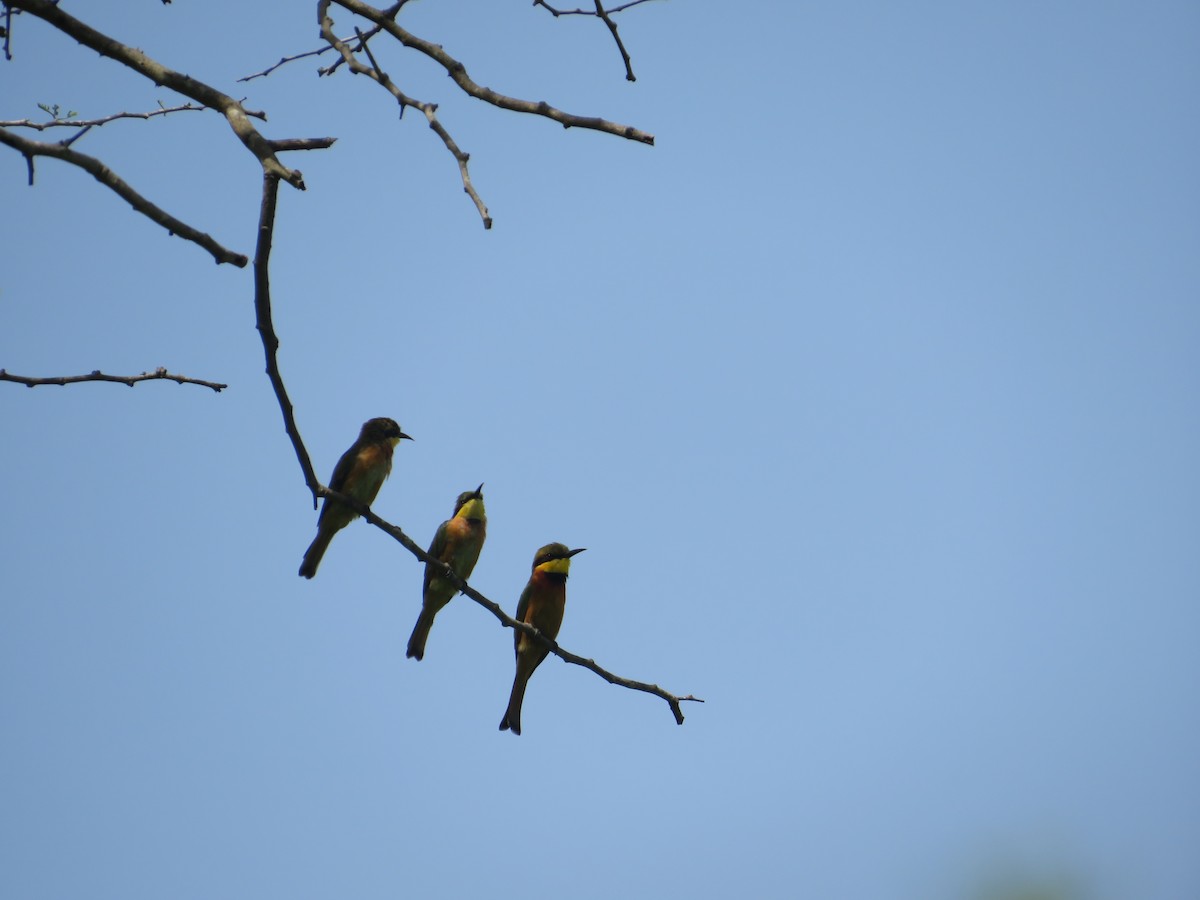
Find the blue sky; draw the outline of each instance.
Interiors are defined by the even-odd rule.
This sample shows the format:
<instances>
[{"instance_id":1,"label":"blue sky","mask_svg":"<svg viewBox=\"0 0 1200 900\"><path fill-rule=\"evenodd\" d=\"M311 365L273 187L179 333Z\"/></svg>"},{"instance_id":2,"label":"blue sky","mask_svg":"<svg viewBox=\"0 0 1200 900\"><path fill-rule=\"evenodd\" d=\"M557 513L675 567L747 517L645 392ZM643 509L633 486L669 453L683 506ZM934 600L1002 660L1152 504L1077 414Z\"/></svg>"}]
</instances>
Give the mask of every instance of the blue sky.
<instances>
[{"instance_id":1,"label":"blue sky","mask_svg":"<svg viewBox=\"0 0 1200 900\"><path fill-rule=\"evenodd\" d=\"M484 481L491 529L471 584L512 610L539 544L588 546L574 564L561 643L619 673L705 698L678 728L664 703L549 659L531 680L520 739L497 731L512 675L511 635L461 597L440 614L422 664L403 657L419 604L421 565L379 531L358 523L338 535L315 581L294 575L316 519L265 375L253 317L251 276L170 237L78 170L42 159L32 190L20 155L0 149L0 366L18 374L135 373L158 366L231 385L224 393L166 383L27 388L0 384L7 514L0 518L0 893L12 898L521 897L532 889L603 897L977 898L1009 882L1062 887L1061 896L1171 900L1200 894L1199 481L1200 209L1200 10L1193 3L1017 4L646 4L619 17L639 81L629 85L605 28L520 4L417 2L400 22L461 58L482 85L654 132L654 148L500 111L456 94L440 69L376 43L381 63L409 94L437 103L497 224L485 233L440 140L365 78L318 79L309 60L240 86L235 79L318 44L312 9L279 2L66 10L269 113L268 137L339 137L332 150L290 157L310 189L281 191L272 276L281 368L322 479L369 416L392 415L410 435L374 508L424 544L462 491ZM259 167L212 112L95 129L79 142L161 206L237 250L253 253ZM0 73L0 119L39 118L38 101L96 116L179 101L23 15Z\"/></svg>"}]
</instances>

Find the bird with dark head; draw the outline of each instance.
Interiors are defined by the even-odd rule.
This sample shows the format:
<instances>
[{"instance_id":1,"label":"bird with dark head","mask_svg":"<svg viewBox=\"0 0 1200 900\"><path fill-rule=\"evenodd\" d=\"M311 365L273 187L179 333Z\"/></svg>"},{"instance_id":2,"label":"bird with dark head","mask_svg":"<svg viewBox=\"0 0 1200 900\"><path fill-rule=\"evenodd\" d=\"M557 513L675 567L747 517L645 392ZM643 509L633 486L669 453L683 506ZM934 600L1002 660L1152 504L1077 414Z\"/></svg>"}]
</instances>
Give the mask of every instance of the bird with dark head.
<instances>
[{"instance_id":1,"label":"bird with dark head","mask_svg":"<svg viewBox=\"0 0 1200 900\"><path fill-rule=\"evenodd\" d=\"M566 585L572 557L587 548L570 549L561 543L551 543L539 549L534 558L531 576L520 597L515 618L537 629L543 635L552 640L557 637L564 615L566 596ZM507 709L499 725L500 730L511 730L514 734L521 735L521 710L528 679L550 652L523 631L514 629L516 671Z\"/></svg>"},{"instance_id":2,"label":"bird with dark head","mask_svg":"<svg viewBox=\"0 0 1200 900\"><path fill-rule=\"evenodd\" d=\"M457 499L452 517L439 526L428 550L429 554L441 563L448 565L459 578L466 581L474 569L486 537L487 521L482 493L483 483L476 490L461 493ZM406 656L420 661L423 657L427 639L437 613L448 604L459 588L445 578L441 564L427 562L424 574L422 608L408 643Z\"/></svg>"},{"instance_id":3,"label":"bird with dark head","mask_svg":"<svg viewBox=\"0 0 1200 900\"><path fill-rule=\"evenodd\" d=\"M383 483L391 472L394 447L403 439L411 439L392 418L371 418L364 423L357 440L340 458L333 472L328 487L369 506L375 499ZM334 535L357 517L357 513L338 501L327 497L324 501L318 518L317 535L306 552L298 575L312 579Z\"/></svg>"}]
</instances>

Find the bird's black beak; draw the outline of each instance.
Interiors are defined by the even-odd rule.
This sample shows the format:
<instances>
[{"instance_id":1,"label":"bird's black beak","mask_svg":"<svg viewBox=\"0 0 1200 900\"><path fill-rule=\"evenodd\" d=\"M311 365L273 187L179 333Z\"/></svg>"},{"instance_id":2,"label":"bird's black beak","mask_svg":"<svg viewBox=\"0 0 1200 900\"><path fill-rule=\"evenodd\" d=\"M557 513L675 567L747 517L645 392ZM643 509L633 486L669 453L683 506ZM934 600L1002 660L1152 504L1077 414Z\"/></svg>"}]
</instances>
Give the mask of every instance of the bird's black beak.
<instances>
[{"instance_id":1,"label":"bird's black beak","mask_svg":"<svg viewBox=\"0 0 1200 900\"><path fill-rule=\"evenodd\" d=\"M474 493L476 497L482 499L482 489L485 484L481 483Z\"/></svg>"},{"instance_id":2,"label":"bird's black beak","mask_svg":"<svg viewBox=\"0 0 1200 900\"><path fill-rule=\"evenodd\" d=\"M414 440L412 437L400 431L398 440L403 439Z\"/></svg>"},{"instance_id":3,"label":"bird's black beak","mask_svg":"<svg viewBox=\"0 0 1200 900\"><path fill-rule=\"evenodd\" d=\"M571 550L566 554L566 559L574 556L581 552L583 552L588 548L580 548Z\"/></svg>"}]
</instances>

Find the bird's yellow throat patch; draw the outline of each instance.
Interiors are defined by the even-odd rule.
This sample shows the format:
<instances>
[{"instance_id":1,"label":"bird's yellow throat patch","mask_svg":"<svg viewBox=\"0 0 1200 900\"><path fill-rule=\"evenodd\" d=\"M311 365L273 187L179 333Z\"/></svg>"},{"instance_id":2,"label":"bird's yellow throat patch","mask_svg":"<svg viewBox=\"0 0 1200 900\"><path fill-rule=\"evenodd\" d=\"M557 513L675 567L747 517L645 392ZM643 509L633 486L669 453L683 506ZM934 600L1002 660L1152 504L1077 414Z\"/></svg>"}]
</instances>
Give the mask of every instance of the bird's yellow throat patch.
<instances>
[{"instance_id":1,"label":"bird's yellow throat patch","mask_svg":"<svg viewBox=\"0 0 1200 900\"><path fill-rule=\"evenodd\" d=\"M568 558L559 558L550 560L537 566L537 570L549 573L560 574L568 574L571 560Z\"/></svg>"},{"instance_id":2,"label":"bird's yellow throat patch","mask_svg":"<svg viewBox=\"0 0 1200 900\"><path fill-rule=\"evenodd\" d=\"M455 516L470 520L471 519L479 520L484 518L485 514L484 504L482 498L474 498L464 503Z\"/></svg>"}]
</instances>

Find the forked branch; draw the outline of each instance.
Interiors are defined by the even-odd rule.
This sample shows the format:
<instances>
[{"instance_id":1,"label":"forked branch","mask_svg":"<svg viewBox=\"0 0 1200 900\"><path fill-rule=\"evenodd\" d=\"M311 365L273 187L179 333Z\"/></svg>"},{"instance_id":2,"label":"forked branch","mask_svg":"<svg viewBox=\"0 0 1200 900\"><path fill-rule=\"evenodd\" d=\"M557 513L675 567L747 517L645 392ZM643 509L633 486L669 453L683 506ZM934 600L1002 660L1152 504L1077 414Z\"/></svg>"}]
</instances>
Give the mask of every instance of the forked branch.
<instances>
[{"instance_id":1,"label":"forked branch","mask_svg":"<svg viewBox=\"0 0 1200 900\"><path fill-rule=\"evenodd\" d=\"M639 5L648 0L638 0L614 7L606 10L601 0L594 0L594 11L587 11L582 9L568 10L560 10L541 0L533 0L533 6L544 8L556 18L563 16L593 16L602 20L608 28L615 42L624 64L626 72L626 80L633 82L636 78L632 70L631 59L619 35L618 28L612 16L628 8Z\"/></svg>"},{"instance_id":2,"label":"forked branch","mask_svg":"<svg viewBox=\"0 0 1200 900\"><path fill-rule=\"evenodd\" d=\"M530 101L508 96L478 84L469 76L463 63L446 52L441 46L413 35L395 22L389 15L390 10L381 10L359 0L332 0L338 5L380 26L400 43L425 55L443 67L454 82L468 95L503 109L544 117L557 122L567 128L575 127L596 130L650 145L654 144L654 136L633 127L613 122L597 117L585 117L565 112L543 101Z\"/></svg>"},{"instance_id":3,"label":"forked branch","mask_svg":"<svg viewBox=\"0 0 1200 900\"><path fill-rule=\"evenodd\" d=\"M491 229L492 221L487 208L471 181L468 164L470 155L462 151L436 116L437 105L420 101L405 94L380 67L367 42L370 34L355 28L359 42L358 47L367 55L370 65L365 65L354 55L355 51L347 42L337 38L333 31L333 22L328 14L329 0L318 0L318 15L322 37L339 52L341 59L350 69L352 73L366 76L377 83L392 95L400 106L401 116L406 107L418 109L426 118L430 128L440 137L458 165L464 190L473 201L486 229ZM333 71L331 66L320 74L328 74ZM377 26L371 32L377 32L381 26Z\"/></svg>"}]
</instances>

